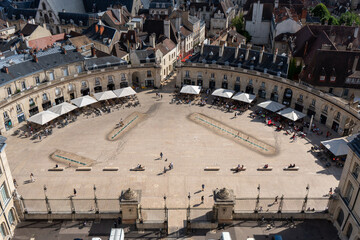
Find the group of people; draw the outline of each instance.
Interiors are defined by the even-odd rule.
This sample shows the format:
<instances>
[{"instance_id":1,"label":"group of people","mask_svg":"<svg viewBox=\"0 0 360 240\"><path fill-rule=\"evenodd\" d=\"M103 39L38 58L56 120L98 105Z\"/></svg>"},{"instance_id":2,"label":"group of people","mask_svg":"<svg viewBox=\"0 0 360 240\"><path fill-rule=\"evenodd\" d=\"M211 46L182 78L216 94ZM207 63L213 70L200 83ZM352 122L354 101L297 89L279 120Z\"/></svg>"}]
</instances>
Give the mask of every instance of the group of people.
<instances>
[{"instance_id":1,"label":"group of people","mask_svg":"<svg viewBox=\"0 0 360 240\"><path fill-rule=\"evenodd\" d=\"M290 168L295 168L295 164L291 164L287 167Z\"/></svg>"},{"instance_id":2,"label":"group of people","mask_svg":"<svg viewBox=\"0 0 360 240\"><path fill-rule=\"evenodd\" d=\"M241 165L239 163L235 170L237 172L244 170L244 165Z\"/></svg>"}]
</instances>

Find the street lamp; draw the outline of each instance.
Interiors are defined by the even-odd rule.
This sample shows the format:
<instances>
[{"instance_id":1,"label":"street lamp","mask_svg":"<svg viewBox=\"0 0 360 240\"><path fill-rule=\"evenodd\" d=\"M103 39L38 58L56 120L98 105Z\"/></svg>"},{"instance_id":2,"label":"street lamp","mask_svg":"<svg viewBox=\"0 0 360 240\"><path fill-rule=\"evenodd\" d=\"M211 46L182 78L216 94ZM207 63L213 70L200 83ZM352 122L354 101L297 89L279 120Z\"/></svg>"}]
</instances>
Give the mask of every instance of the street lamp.
<instances>
[{"instance_id":1,"label":"street lamp","mask_svg":"<svg viewBox=\"0 0 360 240\"><path fill-rule=\"evenodd\" d=\"M96 198L96 190L97 190L95 185L95 183L93 187L94 193L94 198Z\"/></svg>"},{"instance_id":2,"label":"street lamp","mask_svg":"<svg viewBox=\"0 0 360 240\"><path fill-rule=\"evenodd\" d=\"M45 184L43 187L45 198L47 198L46 191L47 193L47 186Z\"/></svg>"},{"instance_id":3,"label":"street lamp","mask_svg":"<svg viewBox=\"0 0 360 240\"><path fill-rule=\"evenodd\" d=\"M257 213L259 208L260 196L260 185L259 183L257 188L258 192L258 195L256 201L256 206L254 212Z\"/></svg>"}]
</instances>

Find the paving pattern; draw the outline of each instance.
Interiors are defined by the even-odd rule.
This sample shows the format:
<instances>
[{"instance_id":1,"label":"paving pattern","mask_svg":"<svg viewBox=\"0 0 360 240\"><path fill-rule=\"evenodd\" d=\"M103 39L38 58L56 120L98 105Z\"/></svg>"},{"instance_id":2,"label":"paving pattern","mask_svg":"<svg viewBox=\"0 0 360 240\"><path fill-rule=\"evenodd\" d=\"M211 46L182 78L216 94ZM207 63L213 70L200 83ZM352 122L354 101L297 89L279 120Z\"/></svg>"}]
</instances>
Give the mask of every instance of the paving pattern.
<instances>
[{"instance_id":1,"label":"paving pattern","mask_svg":"<svg viewBox=\"0 0 360 240\"><path fill-rule=\"evenodd\" d=\"M95 161L88 158L83 157L76 154L60 150L56 150L53 154L50 155L51 159L59 163L61 163L67 166L76 167L82 167L94 165Z\"/></svg>"}]
</instances>

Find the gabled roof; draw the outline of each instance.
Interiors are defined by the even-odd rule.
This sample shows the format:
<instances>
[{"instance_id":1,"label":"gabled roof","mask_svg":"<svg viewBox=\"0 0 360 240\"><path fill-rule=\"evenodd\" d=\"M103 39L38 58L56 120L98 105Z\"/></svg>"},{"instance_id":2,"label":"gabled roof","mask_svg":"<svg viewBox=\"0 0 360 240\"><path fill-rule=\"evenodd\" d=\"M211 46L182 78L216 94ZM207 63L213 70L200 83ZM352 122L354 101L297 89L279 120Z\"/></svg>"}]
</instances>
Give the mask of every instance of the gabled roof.
<instances>
[{"instance_id":1,"label":"gabled roof","mask_svg":"<svg viewBox=\"0 0 360 240\"><path fill-rule=\"evenodd\" d=\"M271 21L273 14L272 16L273 10L273 4L271 3L265 3L263 4L262 21ZM252 20L253 10L253 4L252 4L246 16L245 15L245 19L246 21L250 21Z\"/></svg>"},{"instance_id":2,"label":"gabled roof","mask_svg":"<svg viewBox=\"0 0 360 240\"><path fill-rule=\"evenodd\" d=\"M22 30L19 32L22 34L26 37L31 35L39 26L40 25L33 24L27 23L29 24L26 24Z\"/></svg>"},{"instance_id":3,"label":"gabled roof","mask_svg":"<svg viewBox=\"0 0 360 240\"><path fill-rule=\"evenodd\" d=\"M157 44L155 48L160 50L163 54L164 55L165 55L171 51L175 48L176 48L176 45L169 39L165 39L164 41L158 44Z\"/></svg>"},{"instance_id":4,"label":"gabled roof","mask_svg":"<svg viewBox=\"0 0 360 240\"><path fill-rule=\"evenodd\" d=\"M110 19L111 23L107 23L110 24L116 25L118 26L126 24L128 22L131 15L127 10L126 8L122 8L118 10L121 11L120 18L120 19L115 15L113 11L115 11L118 9L111 10L111 9L106 11L102 17L103 20L105 15ZM105 21L107 21L106 19Z\"/></svg>"},{"instance_id":5,"label":"gabled roof","mask_svg":"<svg viewBox=\"0 0 360 240\"><path fill-rule=\"evenodd\" d=\"M58 12L66 12L81 13L85 13L85 9L82 0L47 0L48 3L53 11Z\"/></svg>"},{"instance_id":6,"label":"gabled roof","mask_svg":"<svg viewBox=\"0 0 360 240\"><path fill-rule=\"evenodd\" d=\"M126 43L127 43L128 40L129 42L130 43L136 43L140 42L140 40L137 36L137 34L135 30L129 30L126 32L122 32L120 37L119 41Z\"/></svg>"},{"instance_id":7,"label":"gabled roof","mask_svg":"<svg viewBox=\"0 0 360 240\"><path fill-rule=\"evenodd\" d=\"M160 37L164 36L164 21L162 20L149 20L147 19L144 24L143 27L143 31L148 33L148 35L152 35L150 34L155 33L156 35L156 39L160 40ZM176 35L176 30L172 23L170 23L170 39L176 44L178 43L177 34Z\"/></svg>"},{"instance_id":8,"label":"gabled roof","mask_svg":"<svg viewBox=\"0 0 360 240\"><path fill-rule=\"evenodd\" d=\"M184 26L181 26L180 29L180 33L185 37L189 36L189 35L193 33Z\"/></svg>"},{"instance_id":9,"label":"gabled roof","mask_svg":"<svg viewBox=\"0 0 360 240\"><path fill-rule=\"evenodd\" d=\"M50 47L56 42L61 41L65 39L65 33L60 33L60 34L44 37L29 41L29 46L34 49L44 49L48 47Z\"/></svg>"},{"instance_id":10,"label":"gabled roof","mask_svg":"<svg viewBox=\"0 0 360 240\"><path fill-rule=\"evenodd\" d=\"M85 35L89 38L95 41L97 41L105 45L110 45L117 31L113 28L108 26L100 25L98 23L94 23L88 28L84 31L84 35ZM109 41L110 39L110 42L109 42L105 42L106 38ZM95 30L99 29L98 30L98 31Z\"/></svg>"}]
</instances>

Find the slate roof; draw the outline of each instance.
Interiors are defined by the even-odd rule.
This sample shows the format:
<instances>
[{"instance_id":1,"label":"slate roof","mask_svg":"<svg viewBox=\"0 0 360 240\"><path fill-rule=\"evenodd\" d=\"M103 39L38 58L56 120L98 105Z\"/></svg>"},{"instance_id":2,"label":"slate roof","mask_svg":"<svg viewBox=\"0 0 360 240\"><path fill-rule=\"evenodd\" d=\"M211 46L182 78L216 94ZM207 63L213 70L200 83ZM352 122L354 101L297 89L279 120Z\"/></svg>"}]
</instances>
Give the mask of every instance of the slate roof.
<instances>
[{"instance_id":1,"label":"slate roof","mask_svg":"<svg viewBox=\"0 0 360 240\"><path fill-rule=\"evenodd\" d=\"M162 20L149 20L147 19L144 24L143 27L143 31L148 33L148 35L152 35L150 34L155 33L156 35L156 39L159 40L161 36L164 36L164 21ZM170 38L176 45L178 42L177 37L176 30L172 23L170 23Z\"/></svg>"},{"instance_id":2,"label":"slate roof","mask_svg":"<svg viewBox=\"0 0 360 240\"><path fill-rule=\"evenodd\" d=\"M259 63L260 52L256 50L249 50L249 55L247 60L245 60L246 52L246 48L239 48L238 55L236 59L235 56L236 47L224 47L223 57L220 57L219 54L220 46L204 45L203 54L197 53L191 57L188 61L194 63L202 63L224 65L228 65L234 67L240 67L248 69L252 69L264 72L264 69L267 73L278 76L279 72L282 77L287 77L287 68L288 70L287 57L285 56L277 55L275 63L273 63L273 54L264 52L263 55L262 61L263 62Z\"/></svg>"},{"instance_id":3,"label":"slate roof","mask_svg":"<svg viewBox=\"0 0 360 240\"><path fill-rule=\"evenodd\" d=\"M109 45L112 44L107 42L104 44L103 40L106 38L112 41L116 33L116 29L113 28L108 26L100 25L97 24L99 23L95 23L90 26L90 27L86 29L83 33L85 35L89 38L95 41L97 41L105 45ZM98 25L99 27L104 27L104 31L103 32L101 36L100 34L100 30L97 32L96 33L95 26Z\"/></svg>"},{"instance_id":4,"label":"slate roof","mask_svg":"<svg viewBox=\"0 0 360 240\"><path fill-rule=\"evenodd\" d=\"M81 20L83 24L83 26L88 26L89 24L90 15L86 13L82 13L66 12L59 12L58 14L60 21L65 20L65 24L69 24L73 19L74 24L79 25Z\"/></svg>"},{"instance_id":5,"label":"slate roof","mask_svg":"<svg viewBox=\"0 0 360 240\"><path fill-rule=\"evenodd\" d=\"M63 46L67 50L66 54L62 53L61 47L55 47L43 52L38 52L36 55L38 59L38 62L33 61L33 57L28 54L22 54L14 55L10 57L0 60L0 70L5 66L7 66L9 70L9 75L3 71L0 72L0 86L2 86L18 79L32 74L64 65L77 62L83 61L84 57L80 53L76 52L74 47L70 46Z\"/></svg>"},{"instance_id":6,"label":"slate roof","mask_svg":"<svg viewBox=\"0 0 360 240\"><path fill-rule=\"evenodd\" d=\"M19 32L21 33L26 37L31 35L39 26L40 25L32 24L28 24L30 23L26 24L22 30Z\"/></svg>"},{"instance_id":7,"label":"slate roof","mask_svg":"<svg viewBox=\"0 0 360 240\"><path fill-rule=\"evenodd\" d=\"M127 63L126 61L120 58L113 56L105 56L107 57L96 58L86 59L85 62L85 69L89 70L96 69L104 68L113 66L126 65Z\"/></svg>"},{"instance_id":8,"label":"slate roof","mask_svg":"<svg viewBox=\"0 0 360 240\"><path fill-rule=\"evenodd\" d=\"M348 145L353 152L360 158L360 136L359 134L356 138L349 143L348 144Z\"/></svg>"},{"instance_id":9,"label":"slate roof","mask_svg":"<svg viewBox=\"0 0 360 240\"><path fill-rule=\"evenodd\" d=\"M119 4L126 7L129 12L131 12L133 7L133 0L83 0L86 12L93 12L93 8L94 10L94 12L105 11L106 11L109 6L110 8L110 5L115 6L113 5Z\"/></svg>"},{"instance_id":10,"label":"slate roof","mask_svg":"<svg viewBox=\"0 0 360 240\"><path fill-rule=\"evenodd\" d=\"M161 9L165 9L173 7L174 5L172 0L152 0L149 5L149 9L157 9L157 8Z\"/></svg>"},{"instance_id":11,"label":"slate roof","mask_svg":"<svg viewBox=\"0 0 360 240\"><path fill-rule=\"evenodd\" d=\"M144 63L148 62L146 60L148 57L149 61L150 62L155 62L155 57L156 59L155 53L153 49L148 49L146 50L136 50L135 53L137 56L140 62L140 63Z\"/></svg>"},{"instance_id":12,"label":"slate roof","mask_svg":"<svg viewBox=\"0 0 360 240\"><path fill-rule=\"evenodd\" d=\"M6 10L8 10L7 15L8 18L11 19L12 19L13 14L17 20L21 18L21 15L24 16L25 19L29 19L30 17L35 18L37 10L38 9L29 9L15 8L11 6Z\"/></svg>"},{"instance_id":13,"label":"slate roof","mask_svg":"<svg viewBox=\"0 0 360 240\"><path fill-rule=\"evenodd\" d=\"M262 21L269 21L271 20L273 15L272 16L273 10L273 4L271 3L264 3L262 15ZM245 15L245 20L247 21L251 21L252 19L253 9L253 5L251 5L251 6L246 16Z\"/></svg>"},{"instance_id":14,"label":"slate roof","mask_svg":"<svg viewBox=\"0 0 360 240\"><path fill-rule=\"evenodd\" d=\"M47 0L48 4L49 4L53 11L57 12L61 12L65 11L66 12L81 13L85 13L85 9L82 0Z\"/></svg>"}]
</instances>

